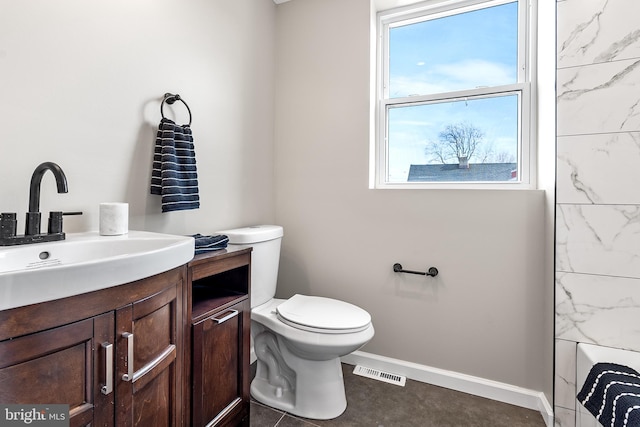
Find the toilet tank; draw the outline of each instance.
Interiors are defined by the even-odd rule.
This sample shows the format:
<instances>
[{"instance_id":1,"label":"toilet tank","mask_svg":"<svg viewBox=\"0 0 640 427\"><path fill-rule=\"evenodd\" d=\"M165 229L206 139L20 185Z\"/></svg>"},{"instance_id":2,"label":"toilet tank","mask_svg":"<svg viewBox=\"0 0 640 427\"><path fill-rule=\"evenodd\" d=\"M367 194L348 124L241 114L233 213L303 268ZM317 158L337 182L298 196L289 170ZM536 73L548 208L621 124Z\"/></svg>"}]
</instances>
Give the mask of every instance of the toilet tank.
<instances>
[{"instance_id":1,"label":"toilet tank","mask_svg":"<svg viewBox=\"0 0 640 427\"><path fill-rule=\"evenodd\" d=\"M251 264L251 308L255 307L269 301L275 296L279 264L281 241L283 234L283 227L275 225L259 225L248 227L219 231L215 234L223 234L229 237L228 245L239 248L252 247Z\"/></svg>"}]
</instances>

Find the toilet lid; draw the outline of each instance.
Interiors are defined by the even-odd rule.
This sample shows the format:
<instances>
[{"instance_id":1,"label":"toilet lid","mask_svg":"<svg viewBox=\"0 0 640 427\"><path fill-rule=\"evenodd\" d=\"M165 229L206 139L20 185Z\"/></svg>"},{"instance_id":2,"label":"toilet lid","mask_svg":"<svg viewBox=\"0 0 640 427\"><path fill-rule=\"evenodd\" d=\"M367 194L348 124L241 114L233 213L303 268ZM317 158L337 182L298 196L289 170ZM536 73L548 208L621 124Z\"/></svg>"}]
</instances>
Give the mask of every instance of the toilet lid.
<instances>
[{"instance_id":1,"label":"toilet lid","mask_svg":"<svg viewBox=\"0 0 640 427\"><path fill-rule=\"evenodd\" d=\"M276 310L279 319L289 325L300 329L325 333L345 333L358 332L367 328L371 322L371 318L368 312L352 304L343 301L322 297L308 296L297 294L278 306Z\"/></svg>"}]
</instances>

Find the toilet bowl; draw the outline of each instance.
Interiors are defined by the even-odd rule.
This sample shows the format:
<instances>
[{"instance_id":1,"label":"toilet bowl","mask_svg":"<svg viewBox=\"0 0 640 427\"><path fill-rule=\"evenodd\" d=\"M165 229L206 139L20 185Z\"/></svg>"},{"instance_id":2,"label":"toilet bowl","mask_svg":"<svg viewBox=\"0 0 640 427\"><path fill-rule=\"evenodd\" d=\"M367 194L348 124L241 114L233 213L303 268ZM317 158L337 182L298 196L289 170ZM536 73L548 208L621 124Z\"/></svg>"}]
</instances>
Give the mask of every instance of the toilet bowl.
<instances>
[{"instance_id":1,"label":"toilet bowl","mask_svg":"<svg viewBox=\"0 0 640 427\"><path fill-rule=\"evenodd\" d=\"M251 394L257 400L270 406L302 417L316 419L330 419L339 416L347 407L340 357L355 351L369 341L374 336L374 329L369 320L356 326L355 331L345 332L306 325L301 329L283 321L277 309L291 300L273 299L268 302L252 310L252 334L256 356L258 361L256 375L251 385ZM311 297L316 300L310 303L346 303L325 298ZM357 314L365 311L352 305ZM291 298L296 299L305 296L297 295ZM328 318L332 312L327 312Z\"/></svg>"},{"instance_id":2,"label":"toilet bowl","mask_svg":"<svg viewBox=\"0 0 640 427\"><path fill-rule=\"evenodd\" d=\"M258 401L272 407L299 416L312 419L332 419L343 413L347 406L340 357L355 351L372 339L374 330L369 313L353 304L329 298L296 294L288 299L274 299L275 294L281 239L283 235L281 226L255 226L217 232L229 236L229 245L253 246L251 273L251 338L257 361L256 375L251 384L251 395Z\"/></svg>"}]
</instances>

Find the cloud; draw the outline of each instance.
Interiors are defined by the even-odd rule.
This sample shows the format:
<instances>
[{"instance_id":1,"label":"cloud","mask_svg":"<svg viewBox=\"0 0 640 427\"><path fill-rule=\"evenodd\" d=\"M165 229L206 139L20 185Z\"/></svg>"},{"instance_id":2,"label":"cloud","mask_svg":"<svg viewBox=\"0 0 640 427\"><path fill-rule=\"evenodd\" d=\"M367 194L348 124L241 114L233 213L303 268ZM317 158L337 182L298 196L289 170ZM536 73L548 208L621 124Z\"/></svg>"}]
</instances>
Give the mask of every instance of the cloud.
<instances>
[{"instance_id":1,"label":"cloud","mask_svg":"<svg viewBox=\"0 0 640 427\"><path fill-rule=\"evenodd\" d=\"M516 78L515 71L503 64L483 60L473 59L450 64L445 64L434 66L433 70L436 75L455 82L466 88L474 88L478 86L494 86L515 83Z\"/></svg>"},{"instance_id":2,"label":"cloud","mask_svg":"<svg viewBox=\"0 0 640 427\"><path fill-rule=\"evenodd\" d=\"M415 95L422 95L443 92L443 86L436 83L425 81L427 78L420 76L398 76L393 78L390 84L391 91L390 92L392 97L401 97Z\"/></svg>"},{"instance_id":3,"label":"cloud","mask_svg":"<svg viewBox=\"0 0 640 427\"><path fill-rule=\"evenodd\" d=\"M395 120L394 119L393 124L397 126L403 126L422 127L431 126L434 124L430 122L425 120Z\"/></svg>"},{"instance_id":4,"label":"cloud","mask_svg":"<svg viewBox=\"0 0 640 427\"><path fill-rule=\"evenodd\" d=\"M478 59L471 59L445 64L437 64L432 66L420 67L420 72L409 75L397 75L391 76L390 91L392 97L398 97L439 93L459 90L470 89L483 86L494 86L514 83L516 79L515 70L504 64Z\"/></svg>"}]
</instances>

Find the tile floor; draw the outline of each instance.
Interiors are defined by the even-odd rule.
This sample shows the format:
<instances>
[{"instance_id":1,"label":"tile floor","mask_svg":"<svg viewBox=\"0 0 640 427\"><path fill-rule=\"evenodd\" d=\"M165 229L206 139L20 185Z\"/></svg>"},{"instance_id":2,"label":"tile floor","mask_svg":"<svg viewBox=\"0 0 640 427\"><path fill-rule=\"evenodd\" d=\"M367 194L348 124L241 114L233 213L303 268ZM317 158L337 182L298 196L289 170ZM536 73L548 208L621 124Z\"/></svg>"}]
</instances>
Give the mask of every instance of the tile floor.
<instances>
[{"instance_id":1,"label":"tile floor","mask_svg":"<svg viewBox=\"0 0 640 427\"><path fill-rule=\"evenodd\" d=\"M304 419L270 408L252 400L250 423L250 427L312 427L316 426L349 427L546 427L543 419L539 412L407 379L405 387L398 386L359 376L352 374L354 366L343 364L343 368L348 405L346 411L336 419L323 421Z\"/></svg>"}]
</instances>

